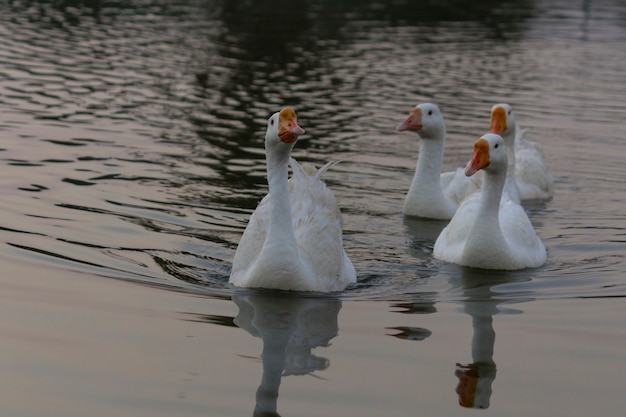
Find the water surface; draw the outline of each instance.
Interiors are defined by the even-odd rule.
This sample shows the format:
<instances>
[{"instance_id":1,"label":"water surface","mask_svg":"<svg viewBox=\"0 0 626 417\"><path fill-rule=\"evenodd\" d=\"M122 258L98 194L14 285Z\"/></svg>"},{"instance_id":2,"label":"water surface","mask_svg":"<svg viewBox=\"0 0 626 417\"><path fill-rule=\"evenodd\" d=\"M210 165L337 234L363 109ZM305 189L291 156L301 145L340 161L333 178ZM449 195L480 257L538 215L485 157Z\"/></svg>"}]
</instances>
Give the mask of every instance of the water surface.
<instances>
[{"instance_id":1,"label":"water surface","mask_svg":"<svg viewBox=\"0 0 626 417\"><path fill-rule=\"evenodd\" d=\"M625 285L624 142L626 8L620 1L532 1L369 4L355 1L312 1L295 8L284 2L179 1L175 2L5 2L0 5L0 143L3 278L0 283L6 320L1 331L7 343L2 401L6 415L247 415L277 411L282 415L464 415L466 407L482 408L494 415L617 415L626 405L618 388L624 385L623 329ZM393 131L412 106L425 100L439 103L447 122L446 170L464 165L471 155L473 141L488 129L491 104L510 102L530 139L540 143L556 183L553 199L524 204L548 252L548 262L542 268L506 273L472 271L432 259L432 245L445 223L403 217L400 210L417 158L418 138ZM325 177L337 196L343 213L346 250L357 269L358 283L336 297L285 297L274 293L235 291L227 282L235 247L257 203L266 192L263 134L267 117L284 105L294 105L307 135L294 149L296 159L317 164L342 159Z\"/></svg>"}]
</instances>

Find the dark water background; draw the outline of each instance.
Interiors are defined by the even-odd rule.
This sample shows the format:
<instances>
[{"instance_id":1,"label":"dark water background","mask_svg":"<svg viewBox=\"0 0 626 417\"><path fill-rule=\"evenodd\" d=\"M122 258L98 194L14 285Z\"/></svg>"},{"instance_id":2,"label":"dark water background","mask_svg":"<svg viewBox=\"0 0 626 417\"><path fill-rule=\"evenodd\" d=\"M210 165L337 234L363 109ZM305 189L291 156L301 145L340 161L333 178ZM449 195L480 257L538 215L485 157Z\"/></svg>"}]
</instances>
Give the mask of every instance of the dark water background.
<instances>
[{"instance_id":1,"label":"dark water background","mask_svg":"<svg viewBox=\"0 0 626 417\"><path fill-rule=\"evenodd\" d=\"M267 116L287 104L295 107L307 136L293 151L297 159L321 165L329 160L344 160L325 175L343 211L346 250L357 268L358 283L336 299L293 299L276 317L309 313L299 325L310 330L309 318L335 311L315 346L325 346L343 327L346 346L361 346L360 339L384 333L361 327L362 314L373 323L399 311L424 314L430 326L400 325L400 339L433 341L434 357L456 338L441 327L455 328L456 305L473 318L476 334L488 333L493 314L524 311L509 341L566 328L580 335L598 327L609 334L590 339L577 354L528 358L564 371L582 354L598 375L625 359L622 351L604 351L604 347L624 346L622 297L626 296L626 226L624 180L626 85L626 4L620 1L367 1L81 1L4 1L0 2L0 160L2 258L8 287L34 279L30 268L140 283L186 293L207 303L198 321L213 323L211 333L222 343L210 349L212 359L227 355L238 338L223 332L234 324L261 338L246 326L245 311L262 311L268 303L235 294L227 282L234 250L252 211L266 191L263 137ZM402 218L401 207L417 158L417 139L393 131L413 105L427 100L439 104L447 120L446 170L466 164L475 139L488 129L491 104L510 102L530 139L540 142L556 184L552 200L525 204L532 222L548 250L548 263L539 269L508 273L480 273L440 262L431 257L433 241L446 223ZM348 408L328 409L340 416L358 402L361 415L373 413L408 415L410 395L384 384L377 389L380 408L367 408L367 390L345 391L339 365L329 391L320 398ZM376 342L362 357L342 348L338 337L336 356L358 367L375 362L399 380L394 347ZM547 410L559 411L566 372L556 372L541 385L521 386L533 393L552 392ZM233 392L252 400L253 396L229 367L221 384L214 380L199 391ZM221 407L208 413L202 403L188 415L243 415L231 407L237 400L218 396ZM309 415L311 404L296 401L312 387L293 392L284 415ZM458 406L449 410L433 399L427 395L427 416L460 412ZM508 389L503 389L498 415L514 415ZM85 415L45 402L49 415ZM608 415L615 415L624 399L607 396ZM590 322L564 320L588 310L593 313ZM144 415L130 404L117 405L125 412ZM571 406L566 415L581 415L588 410ZM598 308L579 305L581 299L596 300ZM146 388L146 397L161 398L159 390ZM54 379L73 387L59 370ZM101 404L93 415L114 411ZM74 285L59 281L56 285L71 292ZM344 322L335 323L342 301ZM553 345L563 348L568 340L556 338ZM277 335L273 352L284 350ZM138 348L144 351L152 344L145 338ZM610 377L604 382L612 388L620 384ZM438 330L449 338L435 339ZM312 337L300 329L293 334ZM518 406L519 416L530 410Z\"/></svg>"}]
</instances>

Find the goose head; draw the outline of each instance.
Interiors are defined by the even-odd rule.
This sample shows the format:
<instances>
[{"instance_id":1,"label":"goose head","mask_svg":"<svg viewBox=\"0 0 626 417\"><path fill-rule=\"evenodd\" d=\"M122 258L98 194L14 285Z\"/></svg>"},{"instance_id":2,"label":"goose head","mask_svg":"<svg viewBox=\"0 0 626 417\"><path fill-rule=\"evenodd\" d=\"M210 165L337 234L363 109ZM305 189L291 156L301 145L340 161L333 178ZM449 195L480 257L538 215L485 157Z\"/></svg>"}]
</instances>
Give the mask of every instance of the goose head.
<instances>
[{"instance_id":1,"label":"goose head","mask_svg":"<svg viewBox=\"0 0 626 417\"><path fill-rule=\"evenodd\" d=\"M474 155L466 167L465 172L466 176L471 176L481 169L487 172L496 173L503 172L505 175L508 168L508 160L506 148L503 138L500 135L492 133L487 133L477 140L474 145Z\"/></svg>"},{"instance_id":2,"label":"goose head","mask_svg":"<svg viewBox=\"0 0 626 417\"><path fill-rule=\"evenodd\" d=\"M410 112L408 117L397 127L396 131L411 131L415 132L423 139L433 139L437 138L442 139L445 135L445 124L444 119L438 106L432 103L422 103L413 108Z\"/></svg>"},{"instance_id":3,"label":"goose head","mask_svg":"<svg viewBox=\"0 0 626 417\"><path fill-rule=\"evenodd\" d=\"M268 119L265 140L265 146L272 149L276 148L290 151L300 136L305 133L304 129L299 126L297 120L297 116L294 109L290 107L285 107L279 112L275 113Z\"/></svg>"},{"instance_id":4,"label":"goose head","mask_svg":"<svg viewBox=\"0 0 626 417\"><path fill-rule=\"evenodd\" d=\"M510 105L505 103L494 104L491 110L490 132L501 136L506 139L511 138L510 140L514 140L517 127L515 116ZM511 147L512 143L506 143Z\"/></svg>"}]
</instances>

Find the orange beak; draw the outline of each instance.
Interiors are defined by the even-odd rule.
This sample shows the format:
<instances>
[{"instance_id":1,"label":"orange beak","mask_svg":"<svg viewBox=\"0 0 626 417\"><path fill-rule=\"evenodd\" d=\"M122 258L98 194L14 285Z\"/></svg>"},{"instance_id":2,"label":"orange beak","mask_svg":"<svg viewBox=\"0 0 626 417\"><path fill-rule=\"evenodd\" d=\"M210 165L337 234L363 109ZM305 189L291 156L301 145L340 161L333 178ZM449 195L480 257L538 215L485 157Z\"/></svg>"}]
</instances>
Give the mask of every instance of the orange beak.
<instances>
[{"instance_id":1,"label":"orange beak","mask_svg":"<svg viewBox=\"0 0 626 417\"><path fill-rule=\"evenodd\" d=\"M402 131L412 131L417 132L421 130L423 126L422 123L422 114L421 109L416 107L411 110L409 116L397 127L397 131L401 132Z\"/></svg>"},{"instance_id":2,"label":"orange beak","mask_svg":"<svg viewBox=\"0 0 626 417\"><path fill-rule=\"evenodd\" d=\"M296 142L299 136L305 133L304 129L299 126L297 122L297 117L295 112L293 108L289 107L286 107L281 110L279 114L278 129L278 135L282 143L292 143Z\"/></svg>"},{"instance_id":3,"label":"orange beak","mask_svg":"<svg viewBox=\"0 0 626 417\"><path fill-rule=\"evenodd\" d=\"M468 164L465 170L465 173L468 177L473 175L479 170L488 167L490 163L489 144L486 139L480 138L475 142L474 149L474 154L471 160Z\"/></svg>"},{"instance_id":4,"label":"orange beak","mask_svg":"<svg viewBox=\"0 0 626 417\"><path fill-rule=\"evenodd\" d=\"M506 113L504 108L500 107L497 107L492 111L491 118L490 132L495 133L501 135L507 128L506 117Z\"/></svg>"}]
</instances>

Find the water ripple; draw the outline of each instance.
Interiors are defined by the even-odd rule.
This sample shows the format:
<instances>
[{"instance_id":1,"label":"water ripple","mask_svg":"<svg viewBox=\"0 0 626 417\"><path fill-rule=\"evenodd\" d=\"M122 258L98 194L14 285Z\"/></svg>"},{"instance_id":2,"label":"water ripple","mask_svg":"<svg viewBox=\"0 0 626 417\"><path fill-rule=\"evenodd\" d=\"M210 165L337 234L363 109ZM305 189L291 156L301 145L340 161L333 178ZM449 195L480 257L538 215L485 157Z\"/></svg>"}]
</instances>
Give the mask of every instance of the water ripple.
<instances>
[{"instance_id":1,"label":"water ripple","mask_svg":"<svg viewBox=\"0 0 626 417\"><path fill-rule=\"evenodd\" d=\"M576 10L562 1L453 2L454 7L424 3L409 9L399 3L374 5L349 2L305 2L284 25L276 25L268 4L213 1L95 3L69 8L46 2L0 5L0 30L4 40L0 50L0 119L3 207L2 235L15 257L44 259L62 268L193 291L228 293L227 280L234 251L252 210L267 191L263 145L264 124L269 114L286 104L295 106L308 135L294 149L296 159L320 165L329 160L343 160L324 177L337 196L344 215L345 247L357 267L360 282L346 293L346 297L405 301L417 297L459 300L464 295L455 292L456 280L500 281L494 288L512 299L609 296L623 296L624 255L623 164L622 112L626 87L622 81L626 52L620 46L626 37L622 3L609 1ZM448 134L444 168L466 165L474 140L488 129L489 109L494 102L510 101L530 138L540 142L555 179L555 197L549 201L528 203L526 209L549 251L549 263L541 269L505 275L485 273L482 277L432 259L433 242L445 223L403 218L399 211L414 170L418 139L393 131L412 106L423 101L437 101L446 115Z\"/></svg>"}]
</instances>

